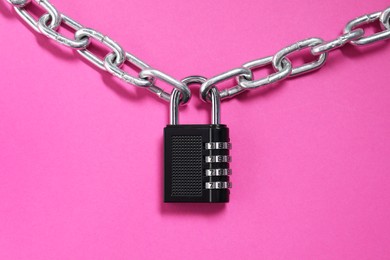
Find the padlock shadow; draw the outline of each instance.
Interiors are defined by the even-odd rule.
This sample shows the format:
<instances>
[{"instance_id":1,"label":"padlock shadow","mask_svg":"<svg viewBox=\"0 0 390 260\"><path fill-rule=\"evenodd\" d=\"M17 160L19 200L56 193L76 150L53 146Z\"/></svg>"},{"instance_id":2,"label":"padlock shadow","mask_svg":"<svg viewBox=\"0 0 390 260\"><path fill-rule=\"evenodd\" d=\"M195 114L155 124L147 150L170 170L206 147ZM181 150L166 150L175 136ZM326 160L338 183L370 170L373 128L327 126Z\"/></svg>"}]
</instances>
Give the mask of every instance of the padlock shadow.
<instances>
[{"instance_id":1,"label":"padlock shadow","mask_svg":"<svg viewBox=\"0 0 390 260\"><path fill-rule=\"evenodd\" d=\"M162 155L158 157L159 161L160 170L158 178L158 191L159 189L158 195L156 199L160 208L160 213L163 215L216 215L222 213L226 208L226 203L163 203L164 191L164 140L162 137L159 142L159 147Z\"/></svg>"},{"instance_id":2,"label":"padlock shadow","mask_svg":"<svg viewBox=\"0 0 390 260\"><path fill-rule=\"evenodd\" d=\"M226 203L165 203L161 202L161 206L160 210L161 214L166 215L215 215L221 213L225 210L226 206Z\"/></svg>"}]
</instances>

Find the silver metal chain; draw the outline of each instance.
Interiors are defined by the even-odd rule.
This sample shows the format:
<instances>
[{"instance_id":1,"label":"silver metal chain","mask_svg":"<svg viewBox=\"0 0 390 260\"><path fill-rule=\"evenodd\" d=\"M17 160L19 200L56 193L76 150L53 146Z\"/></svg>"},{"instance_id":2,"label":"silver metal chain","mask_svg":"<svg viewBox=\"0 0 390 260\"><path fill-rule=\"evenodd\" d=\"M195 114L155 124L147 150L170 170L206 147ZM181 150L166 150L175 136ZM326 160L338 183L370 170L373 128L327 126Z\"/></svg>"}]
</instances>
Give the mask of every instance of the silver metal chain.
<instances>
[{"instance_id":1,"label":"silver metal chain","mask_svg":"<svg viewBox=\"0 0 390 260\"><path fill-rule=\"evenodd\" d=\"M47 0L7 0L14 8L17 14L31 27L37 32L46 36L67 47L74 49L82 56L98 68L108 72L129 84L147 89L166 101L170 101L173 93L180 92L180 103L185 104L191 99L191 93L186 80L178 80L159 70L155 69L125 50L117 43L109 37L93 29L85 27L68 16L61 13ZM349 21L344 29L344 34L335 39L326 42L320 38L310 38L299 41L278 51L273 55L247 62L240 67L233 69L208 79L203 78L201 83L200 96L203 101L209 102L211 89L216 89L218 83L234 78L236 83L231 87L219 91L221 100L233 97L245 91L264 87L281 81L290 77L301 75L321 68L325 63L330 52L347 44L351 44L357 46L373 44L390 38L390 7L385 10L361 16ZM296 67L289 60L288 55L307 48L309 49L315 60ZM93 39L100 42L111 50L103 60L95 55L89 46ZM267 65L272 65L275 72L265 77L258 79L254 78L253 72ZM37 4L46 12L39 19L35 20L28 10L33 1ZM365 31L358 27L370 23L378 23L380 31L371 35L365 35ZM62 23L74 30L74 40L61 34L58 30ZM138 76L129 75L123 68L126 63L139 69ZM169 93L157 85L156 81L162 81L173 87ZM202 78L198 75L194 78Z\"/></svg>"}]
</instances>

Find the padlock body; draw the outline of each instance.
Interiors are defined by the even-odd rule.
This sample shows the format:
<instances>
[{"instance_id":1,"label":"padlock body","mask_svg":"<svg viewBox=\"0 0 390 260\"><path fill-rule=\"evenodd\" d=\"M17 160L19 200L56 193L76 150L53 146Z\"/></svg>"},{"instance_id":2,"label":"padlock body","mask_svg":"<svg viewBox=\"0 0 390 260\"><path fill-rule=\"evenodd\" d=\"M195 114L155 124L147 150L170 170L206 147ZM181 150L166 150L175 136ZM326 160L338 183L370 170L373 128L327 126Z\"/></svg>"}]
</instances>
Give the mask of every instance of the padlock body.
<instances>
[{"instance_id":1,"label":"padlock body","mask_svg":"<svg viewBox=\"0 0 390 260\"><path fill-rule=\"evenodd\" d=\"M218 203L229 202L229 196L231 184L228 177L231 173L229 166L230 159L229 150L231 148L229 134L229 130L226 125L168 125L164 130L164 160L165 164L164 183L164 202L201 202Z\"/></svg>"}]
</instances>

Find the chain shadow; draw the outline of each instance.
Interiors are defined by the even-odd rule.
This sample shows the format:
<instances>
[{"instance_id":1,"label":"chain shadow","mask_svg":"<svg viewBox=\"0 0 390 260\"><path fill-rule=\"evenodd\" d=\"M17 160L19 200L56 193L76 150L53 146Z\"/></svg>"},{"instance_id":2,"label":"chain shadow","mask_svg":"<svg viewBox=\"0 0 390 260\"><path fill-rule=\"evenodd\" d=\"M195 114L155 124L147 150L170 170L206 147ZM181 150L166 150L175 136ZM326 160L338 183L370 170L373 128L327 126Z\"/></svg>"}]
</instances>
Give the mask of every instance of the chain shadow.
<instances>
[{"instance_id":1,"label":"chain shadow","mask_svg":"<svg viewBox=\"0 0 390 260\"><path fill-rule=\"evenodd\" d=\"M389 44L390 40L386 40L384 41L377 42L375 43L370 45L364 46L356 46L349 44L345 46L340 49L342 54L350 58L359 59L365 58L365 57L374 53L382 51L389 48Z\"/></svg>"},{"instance_id":2,"label":"chain shadow","mask_svg":"<svg viewBox=\"0 0 390 260\"><path fill-rule=\"evenodd\" d=\"M152 97L162 103L165 102L156 96L151 93L147 93L146 89L142 89L134 86L134 91L131 91L124 86L130 85L118 79L107 72L95 66L86 60L82 57L78 57L77 51L58 44L51 39L49 39L43 35L37 33L34 29L27 25L25 26L35 37L36 41L40 47L52 55L58 57L67 62L82 62L100 74L104 85L120 97L128 100L135 101L139 101L146 97ZM12 15L10 10L9 10L2 4L0 4L1 12L2 13L7 14L8 18L15 17L23 24L25 24L25 22L21 17ZM33 13L39 13L39 8L33 5L29 10ZM104 57L104 50L96 48L98 54L103 54L102 56Z\"/></svg>"},{"instance_id":3,"label":"chain shadow","mask_svg":"<svg viewBox=\"0 0 390 260\"><path fill-rule=\"evenodd\" d=\"M188 215L202 215L207 216L221 214L226 208L226 203L163 203L164 188L163 190L164 182L164 160L163 156L159 156L159 161L160 169L158 179L158 189L159 191L156 200L160 208L160 213L163 215L177 215L181 216ZM159 142L160 149L162 155L164 152L163 138L161 138Z\"/></svg>"},{"instance_id":4,"label":"chain shadow","mask_svg":"<svg viewBox=\"0 0 390 260\"><path fill-rule=\"evenodd\" d=\"M382 51L386 49L390 48L388 43L390 40L382 41L366 46L355 46L351 44L346 45L333 52L338 52L339 56L345 56L349 58L356 59L361 59L374 53ZM297 79L307 75L303 74L301 75L295 76L279 82L263 87L259 87L259 89L249 90L233 98L241 102L245 101L245 102L262 97L265 97L270 94L280 91L287 85L292 82ZM337 62L337 60L328 58L327 63L332 65L332 68ZM304 56L304 60L310 60L310 54L306 53ZM269 72L273 72L270 69ZM312 72L315 73L316 71Z\"/></svg>"},{"instance_id":5,"label":"chain shadow","mask_svg":"<svg viewBox=\"0 0 390 260\"><path fill-rule=\"evenodd\" d=\"M255 100L253 99L259 100L259 98L265 98L270 95L274 94L284 90L282 89L289 83L285 80L265 86L257 88L258 89L249 89L246 91L238 95L231 98L229 98L223 101L224 103L234 99L240 102L247 102Z\"/></svg>"},{"instance_id":6,"label":"chain shadow","mask_svg":"<svg viewBox=\"0 0 390 260\"><path fill-rule=\"evenodd\" d=\"M82 57L80 57L81 62L89 67L99 73L104 84L108 88L120 97L133 102L135 101L139 102L146 97L150 97L155 98L155 100L161 103L166 102L151 93L148 93L147 89L143 88L135 87L137 86L130 85L134 90L130 90L126 88L129 84L123 82L106 71L102 70L91 63Z\"/></svg>"},{"instance_id":7,"label":"chain shadow","mask_svg":"<svg viewBox=\"0 0 390 260\"><path fill-rule=\"evenodd\" d=\"M124 87L127 83L123 83L116 79L108 73L99 69L84 59L80 59L86 64L100 74L105 85L121 97L130 100L138 100L151 95L142 89L135 87L134 92L130 91ZM80 60L76 56L74 50L70 50L58 45L53 41L48 39L44 36L37 34L31 27L26 26L29 31L34 34L39 45L53 55L68 61L73 61ZM282 90L284 84L289 81L293 81L295 78L299 78L305 74L270 85L253 90L249 90L233 98L241 102L243 101L247 102L253 99L257 99ZM380 51L389 47L385 40L371 45L363 47L357 47L349 44L339 49L342 54L348 57L360 59L375 52ZM12 6L6 7L4 2L0 0L0 13L4 15L7 18L16 17L11 12L12 10ZM37 13L39 9L36 5L31 5L30 11ZM197 109L204 108L203 104L196 105ZM25 23L17 14L16 16L20 22ZM326 62L328 63L334 64L336 62L331 60ZM154 98L161 102L166 102L156 97ZM186 109L185 106L180 109ZM229 100L228 98L225 102Z\"/></svg>"},{"instance_id":8,"label":"chain shadow","mask_svg":"<svg viewBox=\"0 0 390 260\"><path fill-rule=\"evenodd\" d=\"M15 16L11 13L12 7L12 5L10 4L8 4L8 7L5 6L7 3L6 4L4 0L2 1L0 1L0 14L2 14L5 18L10 19L11 19Z\"/></svg>"}]
</instances>

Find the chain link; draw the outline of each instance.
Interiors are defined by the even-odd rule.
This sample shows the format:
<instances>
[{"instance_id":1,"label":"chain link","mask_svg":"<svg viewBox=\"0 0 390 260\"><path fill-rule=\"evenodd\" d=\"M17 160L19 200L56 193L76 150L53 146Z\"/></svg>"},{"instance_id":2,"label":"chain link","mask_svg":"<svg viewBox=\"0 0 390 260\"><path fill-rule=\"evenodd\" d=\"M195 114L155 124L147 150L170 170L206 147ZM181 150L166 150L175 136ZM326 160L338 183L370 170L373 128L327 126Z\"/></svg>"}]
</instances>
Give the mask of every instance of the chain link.
<instances>
[{"instance_id":1,"label":"chain link","mask_svg":"<svg viewBox=\"0 0 390 260\"><path fill-rule=\"evenodd\" d=\"M31 0L6 0L14 6L17 7L23 7L31 2Z\"/></svg>"},{"instance_id":2,"label":"chain link","mask_svg":"<svg viewBox=\"0 0 390 260\"><path fill-rule=\"evenodd\" d=\"M115 53L111 53L106 56L104 63L106 70L115 76L119 78L127 83L140 87L150 87L153 83L154 82L140 78L132 76L128 73L123 70L115 64L115 60L116 56ZM129 53L126 53L125 56L126 57L125 62L127 61L129 63L142 71L144 69L149 68L151 67L133 55Z\"/></svg>"},{"instance_id":3,"label":"chain link","mask_svg":"<svg viewBox=\"0 0 390 260\"><path fill-rule=\"evenodd\" d=\"M253 80L253 75L251 70L243 67L239 68L236 68L216 76L209 79L201 85L200 92L200 97L203 101L208 102L211 100L209 95L211 94L210 91L214 86L215 88L215 84L225 81L232 78L238 77L242 77L249 81ZM226 89L224 93L229 91L229 89ZM241 90L237 90L237 92L241 92ZM236 87L232 88L236 90Z\"/></svg>"},{"instance_id":4,"label":"chain link","mask_svg":"<svg viewBox=\"0 0 390 260\"><path fill-rule=\"evenodd\" d=\"M87 37L83 38L79 40L74 40L67 37L50 28L47 24L47 23L50 19L50 14L44 14L38 21L37 25L40 32L44 35L58 42L59 43L71 48L78 49L84 49L89 45L90 41L91 40ZM83 28L83 26L72 19L62 14L61 15L61 21L68 26L73 29L77 31Z\"/></svg>"},{"instance_id":5,"label":"chain link","mask_svg":"<svg viewBox=\"0 0 390 260\"><path fill-rule=\"evenodd\" d=\"M95 30L85 27L66 15L59 13L57 9L48 0L6 0L12 4L17 14L35 31L44 35L63 45L74 49L87 60L100 69L108 72L126 82L135 86L145 88L154 93L159 97L169 102L172 95L154 84L156 78L165 81L179 91L181 95L181 103L183 104L189 101L191 93L186 84L184 84L161 71L153 69L144 62L133 55L125 51L120 45L110 38ZM103 59L99 58L92 50L87 49L92 39L94 39L100 42L111 50ZM28 10L29 3L36 3L42 7L45 13L36 21ZM75 31L73 40L57 32L62 22ZM121 68L126 62L141 70L139 77L132 76Z\"/></svg>"},{"instance_id":6,"label":"chain link","mask_svg":"<svg viewBox=\"0 0 390 260\"><path fill-rule=\"evenodd\" d=\"M191 92L186 83L175 79L159 70L153 68L126 51L117 43L110 38L95 30L83 26L71 18L61 13L47 0L6 0L11 4L18 15L34 30L63 45L74 49L95 66L130 84L147 89L166 101L170 101L173 93L179 92L181 105L190 101ZM210 92L219 82L234 78L236 83L232 87L220 90L221 99L231 98L245 91L267 86L279 82L292 76L296 76L316 70L325 64L328 54L332 51L350 43L357 46L373 44L390 38L390 7L385 10L361 16L349 21L344 29L344 34L331 41L325 42L319 38L311 38L300 41L279 50L276 54L245 63L241 67L233 69L208 79L202 77L200 94L201 100L210 102ZM308 48L316 60L294 68L287 55ZM92 39L98 40L111 50L102 60L92 50L88 48ZM268 65L272 65L274 72L260 79L254 79L253 71ZM365 31L360 26L378 21L381 31L365 37ZM29 12L28 8L33 2L41 6L45 13L36 20ZM74 30L74 40L59 33L58 30L62 23ZM140 70L138 77L129 74L121 68L127 63ZM155 84L156 79L163 81L174 88L169 93Z\"/></svg>"},{"instance_id":7,"label":"chain link","mask_svg":"<svg viewBox=\"0 0 390 260\"><path fill-rule=\"evenodd\" d=\"M379 19L380 21L380 23L382 30L390 30L390 8L389 8L382 12L382 13Z\"/></svg>"},{"instance_id":8,"label":"chain link","mask_svg":"<svg viewBox=\"0 0 390 260\"><path fill-rule=\"evenodd\" d=\"M221 100L233 97L245 91L262 87L279 82L287 78L300 75L306 73L311 72L322 67L325 63L328 53L349 43L356 45L362 45L373 44L380 41L385 40L390 38L390 7L383 11L362 16L352 20L348 23L344 30L344 34L333 40L326 42L319 38L311 38L297 42L289 46L282 49L272 56L268 56L245 64L241 67L253 70L271 64L271 61L276 72L257 80L249 80L243 77L237 77L237 85L220 91ZM292 53L303 49L308 47L313 55L318 57L316 61L294 68L286 56ZM360 28L355 28L364 24L373 22L379 20L382 31L370 36L364 37L364 30ZM204 83L208 88L202 88L200 95L202 100L209 101L210 94L208 92L214 79L212 78ZM226 72L222 75L228 74L235 70Z\"/></svg>"},{"instance_id":9,"label":"chain link","mask_svg":"<svg viewBox=\"0 0 390 260\"><path fill-rule=\"evenodd\" d=\"M93 29L87 28L83 28L76 31L75 35L75 39L79 41L90 38L95 39L99 41L113 51L107 55L115 54L114 62L116 66L122 66L125 60L125 53L121 46L114 41L112 39ZM86 48L76 51L93 64L103 70L105 70L104 61L96 56L93 52L90 51Z\"/></svg>"},{"instance_id":10,"label":"chain link","mask_svg":"<svg viewBox=\"0 0 390 260\"><path fill-rule=\"evenodd\" d=\"M18 3L13 7L18 15L37 32L40 33L39 29L38 28L38 21L34 19L32 15L25 9L31 2L32 1L13 0L9 0L12 5L14 1ZM61 22L61 16L57 10L49 1L45 0L35 0L35 2L41 6L44 10L44 11L50 15L50 23L49 28L53 29L57 29Z\"/></svg>"},{"instance_id":11,"label":"chain link","mask_svg":"<svg viewBox=\"0 0 390 260\"><path fill-rule=\"evenodd\" d=\"M326 53L341 47L345 45L347 43L360 38L364 35L364 30L362 29L359 29L346 33L342 35L336 39L325 43L320 44L316 46L311 49L311 53L314 55L322 55L320 54Z\"/></svg>"},{"instance_id":12,"label":"chain link","mask_svg":"<svg viewBox=\"0 0 390 260\"><path fill-rule=\"evenodd\" d=\"M243 77L238 78L239 85L245 89L256 88L262 86L264 86L283 79L287 77L291 74L292 70L292 65L288 58L284 58L281 62L281 69L276 72L269 75L260 79L252 81L248 81ZM243 65L243 67L253 70L257 69L272 63L274 56L269 56L264 58L249 62Z\"/></svg>"},{"instance_id":13,"label":"chain link","mask_svg":"<svg viewBox=\"0 0 390 260\"><path fill-rule=\"evenodd\" d=\"M180 103L184 105L185 104L190 100L191 96L191 92L187 85L180 81L175 79L172 77L160 71L155 69L148 68L143 70L142 70L139 75L141 79L148 80L152 82L156 79L158 79L172 86L181 93ZM161 88L154 84L148 87L149 90L157 95L161 98L169 102L171 98L171 94L168 93Z\"/></svg>"},{"instance_id":14,"label":"chain link","mask_svg":"<svg viewBox=\"0 0 390 260\"><path fill-rule=\"evenodd\" d=\"M388 27L389 23L388 18L389 18L388 13L390 8L389 8L383 12L377 12L359 17L349 22L346 26L344 30L344 33L350 33L355 27L371 23L378 21L380 21L382 25L381 27L386 29L382 31L369 36L365 36L353 41L351 41L352 44L357 45L363 45L372 44L372 43L390 38L390 31ZM386 15L382 17L382 13Z\"/></svg>"},{"instance_id":15,"label":"chain link","mask_svg":"<svg viewBox=\"0 0 390 260\"><path fill-rule=\"evenodd\" d=\"M311 39L306 39L298 42L292 45L286 47L277 52L273 58L272 62L275 69L279 70L283 70L282 61L286 59L286 56L297 51L307 48L319 45L319 44L323 43L323 40L319 38L309 38ZM324 53L319 56L317 60L313 62L307 63L296 68L292 68L290 76L297 76L301 74L307 73L312 71L318 69L323 66L327 58L327 53Z\"/></svg>"}]
</instances>

